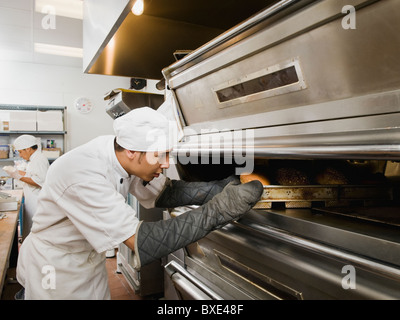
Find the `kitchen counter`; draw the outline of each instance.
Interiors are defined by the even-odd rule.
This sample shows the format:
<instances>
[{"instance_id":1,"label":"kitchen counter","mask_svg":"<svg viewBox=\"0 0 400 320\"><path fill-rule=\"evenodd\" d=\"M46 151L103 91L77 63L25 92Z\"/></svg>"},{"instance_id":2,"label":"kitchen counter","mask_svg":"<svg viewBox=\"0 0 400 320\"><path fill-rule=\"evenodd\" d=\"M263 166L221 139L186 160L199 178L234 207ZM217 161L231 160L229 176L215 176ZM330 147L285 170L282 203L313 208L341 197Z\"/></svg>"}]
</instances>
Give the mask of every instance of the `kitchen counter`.
<instances>
[{"instance_id":1,"label":"kitchen counter","mask_svg":"<svg viewBox=\"0 0 400 320\"><path fill-rule=\"evenodd\" d=\"M14 241L18 241L15 238L17 231L18 220L22 197L23 197L23 190L1 190L1 192L9 194L14 197L18 200L18 205L17 210L0 212L7 216L0 220L0 297L2 292L5 281L7 270L9 266L9 261Z\"/></svg>"}]
</instances>

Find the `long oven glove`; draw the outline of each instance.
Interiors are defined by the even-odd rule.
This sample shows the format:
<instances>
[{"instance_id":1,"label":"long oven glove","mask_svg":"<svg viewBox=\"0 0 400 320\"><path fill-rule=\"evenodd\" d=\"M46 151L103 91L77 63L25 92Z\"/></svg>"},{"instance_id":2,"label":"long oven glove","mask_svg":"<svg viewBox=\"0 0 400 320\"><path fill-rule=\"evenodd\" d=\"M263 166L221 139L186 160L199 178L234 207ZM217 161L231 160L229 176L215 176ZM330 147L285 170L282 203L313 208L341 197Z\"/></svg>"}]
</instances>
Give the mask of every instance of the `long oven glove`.
<instances>
[{"instance_id":1,"label":"long oven glove","mask_svg":"<svg viewBox=\"0 0 400 320\"><path fill-rule=\"evenodd\" d=\"M207 203L195 209L186 212L174 218L152 222L141 222L138 227L135 237L135 252L133 264L138 271L142 265L143 266L200 239L204 237L210 232L223 226L239 218L253 207L260 198L263 192L263 185L258 181L252 181L248 183L236 185L233 183L227 185L223 190Z\"/></svg>"},{"instance_id":2,"label":"long oven glove","mask_svg":"<svg viewBox=\"0 0 400 320\"><path fill-rule=\"evenodd\" d=\"M227 184L232 183L239 184L240 180L235 176L232 175L225 179L208 182L188 182L181 180L167 180L165 187L155 202L155 206L161 208L171 208L188 205L202 205L211 200L214 196L222 191Z\"/></svg>"}]
</instances>

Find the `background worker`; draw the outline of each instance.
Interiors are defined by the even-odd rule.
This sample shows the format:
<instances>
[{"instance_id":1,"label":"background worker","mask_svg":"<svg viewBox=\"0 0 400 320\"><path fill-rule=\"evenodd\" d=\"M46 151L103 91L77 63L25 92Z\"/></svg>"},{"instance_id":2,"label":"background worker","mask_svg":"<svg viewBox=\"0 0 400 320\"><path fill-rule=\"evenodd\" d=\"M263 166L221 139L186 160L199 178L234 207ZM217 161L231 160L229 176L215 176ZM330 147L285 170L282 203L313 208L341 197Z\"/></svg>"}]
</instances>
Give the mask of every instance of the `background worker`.
<instances>
[{"instance_id":1,"label":"background worker","mask_svg":"<svg viewBox=\"0 0 400 320\"><path fill-rule=\"evenodd\" d=\"M14 142L14 149L18 151L20 156L27 161L26 171L18 170L16 167L10 166L3 167L3 170L9 174L12 178L17 179L23 182L24 199L24 208L22 236L24 240L29 233L32 225L32 218L36 210L38 198L38 195L44 183L49 165L49 160L41 153L40 139L30 135L20 135Z\"/></svg>"}]
</instances>

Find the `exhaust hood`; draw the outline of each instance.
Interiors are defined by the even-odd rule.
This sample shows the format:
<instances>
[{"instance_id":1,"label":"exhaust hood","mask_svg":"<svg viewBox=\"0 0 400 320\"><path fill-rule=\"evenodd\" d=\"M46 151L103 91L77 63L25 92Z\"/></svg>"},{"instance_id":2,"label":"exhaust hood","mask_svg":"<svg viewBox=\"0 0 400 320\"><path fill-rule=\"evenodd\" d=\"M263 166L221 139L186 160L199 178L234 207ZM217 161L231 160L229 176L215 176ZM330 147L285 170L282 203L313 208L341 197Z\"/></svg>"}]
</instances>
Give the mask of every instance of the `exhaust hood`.
<instances>
[{"instance_id":1,"label":"exhaust hood","mask_svg":"<svg viewBox=\"0 0 400 320\"><path fill-rule=\"evenodd\" d=\"M196 49L263 9L277 2L276 0L226 0L222 1L208 0L144 0L144 13L139 17L130 12L135 0L84 0L83 36L83 69L84 73L133 77L158 80L163 78L161 70L175 62L174 52L181 50L188 51Z\"/></svg>"}]
</instances>

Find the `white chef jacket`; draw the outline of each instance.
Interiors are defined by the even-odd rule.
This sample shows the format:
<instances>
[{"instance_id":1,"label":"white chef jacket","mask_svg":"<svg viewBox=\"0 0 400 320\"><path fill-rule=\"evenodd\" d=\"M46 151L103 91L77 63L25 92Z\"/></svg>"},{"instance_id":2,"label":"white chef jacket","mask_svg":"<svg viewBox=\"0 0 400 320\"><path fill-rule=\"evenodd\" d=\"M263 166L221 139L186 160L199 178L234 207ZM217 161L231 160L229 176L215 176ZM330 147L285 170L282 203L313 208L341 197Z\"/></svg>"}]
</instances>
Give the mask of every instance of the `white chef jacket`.
<instances>
[{"instance_id":1,"label":"white chef jacket","mask_svg":"<svg viewBox=\"0 0 400 320\"><path fill-rule=\"evenodd\" d=\"M43 155L40 150L36 150L30 157L26 169L26 173L24 177L28 177L32 179L32 180L41 187L31 185L27 183L23 183L23 188L25 201L24 205L23 218L23 229L22 235L24 239L29 233L31 229L32 225L32 219L37 207L38 196L42 186L43 186L46 176L47 171L49 167L49 163L47 157Z\"/></svg>"},{"instance_id":2,"label":"white chef jacket","mask_svg":"<svg viewBox=\"0 0 400 320\"><path fill-rule=\"evenodd\" d=\"M25 299L110 299L105 261L105 251L112 249L135 234L139 222L134 209L125 202L129 191L146 208L154 207L155 201L164 186L166 177L161 175L144 186L142 180L135 176L129 176L117 159L113 147L114 136L101 136L63 155L50 166L45 184L40 195L37 211L34 217L32 231L20 248L17 270L18 281L25 287Z\"/></svg>"}]
</instances>

